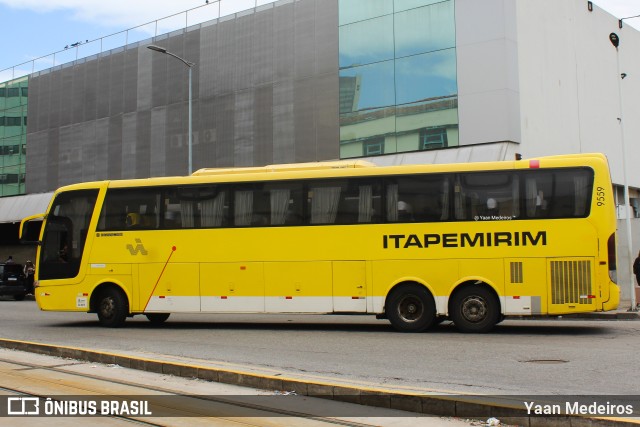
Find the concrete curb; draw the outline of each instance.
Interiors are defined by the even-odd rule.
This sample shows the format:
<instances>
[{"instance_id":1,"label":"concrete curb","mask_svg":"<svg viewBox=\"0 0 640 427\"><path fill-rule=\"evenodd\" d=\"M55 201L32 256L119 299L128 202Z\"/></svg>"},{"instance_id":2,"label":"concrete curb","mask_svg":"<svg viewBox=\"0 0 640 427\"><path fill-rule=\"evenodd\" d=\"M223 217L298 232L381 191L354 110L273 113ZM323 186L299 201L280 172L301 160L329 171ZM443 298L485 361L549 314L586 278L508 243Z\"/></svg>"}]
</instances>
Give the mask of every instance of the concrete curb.
<instances>
[{"instance_id":1,"label":"concrete curb","mask_svg":"<svg viewBox=\"0 0 640 427\"><path fill-rule=\"evenodd\" d=\"M482 419L495 417L503 423L534 427L541 426L550 427L639 426L640 420L617 418L603 418L572 416L531 416L523 408L490 400L491 396L462 396L430 395L364 387L305 381L299 379L274 376L188 364L78 348L6 339L0 339L0 347L39 354L74 359L103 364L116 364L123 367L151 372L269 390L280 391L294 391L299 395L303 395L362 405L394 409L437 416Z\"/></svg>"}]
</instances>

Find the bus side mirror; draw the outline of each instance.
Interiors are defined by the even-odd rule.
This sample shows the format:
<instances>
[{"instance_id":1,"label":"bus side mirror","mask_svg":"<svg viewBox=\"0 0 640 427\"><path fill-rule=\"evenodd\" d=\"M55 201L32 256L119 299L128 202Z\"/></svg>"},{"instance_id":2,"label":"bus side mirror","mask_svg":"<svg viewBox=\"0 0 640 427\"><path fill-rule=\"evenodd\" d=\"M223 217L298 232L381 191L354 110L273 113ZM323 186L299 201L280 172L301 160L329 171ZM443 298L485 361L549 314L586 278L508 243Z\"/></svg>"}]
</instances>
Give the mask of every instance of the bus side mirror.
<instances>
[{"instance_id":1,"label":"bus side mirror","mask_svg":"<svg viewBox=\"0 0 640 427\"><path fill-rule=\"evenodd\" d=\"M44 214L40 214L24 218L21 222L19 233L19 240L21 244L34 245L38 245L41 243L39 239L41 229L43 222Z\"/></svg>"}]
</instances>

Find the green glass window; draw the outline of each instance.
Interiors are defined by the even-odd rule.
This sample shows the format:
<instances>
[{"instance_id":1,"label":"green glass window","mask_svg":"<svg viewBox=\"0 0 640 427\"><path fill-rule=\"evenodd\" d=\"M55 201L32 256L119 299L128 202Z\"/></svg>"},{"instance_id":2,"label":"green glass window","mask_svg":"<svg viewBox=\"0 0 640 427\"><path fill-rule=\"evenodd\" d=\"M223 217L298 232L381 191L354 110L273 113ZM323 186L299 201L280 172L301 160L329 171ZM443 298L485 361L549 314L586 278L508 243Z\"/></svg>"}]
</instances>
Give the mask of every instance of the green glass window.
<instances>
[{"instance_id":1,"label":"green glass window","mask_svg":"<svg viewBox=\"0 0 640 427\"><path fill-rule=\"evenodd\" d=\"M7 82L0 83L0 178L0 197L20 195L25 193L25 171L27 119L27 107L28 81L26 77Z\"/></svg>"},{"instance_id":2,"label":"green glass window","mask_svg":"<svg viewBox=\"0 0 640 427\"><path fill-rule=\"evenodd\" d=\"M345 69L340 71L340 78L356 78L359 82L353 95L353 111L367 109L384 106L395 105L394 72L394 61L383 62ZM347 93L343 92L345 97L347 97Z\"/></svg>"},{"instance_id":3,"label":"green glass window","mask_svg":"<svg viewBox=\"0 0 640 427\"><path fill-rule=\"evenodd\" d=\"M394 9L396 13L399 12L424 6L441 3L450 3L442 0L394 0Z\"/></svg>"},{"instance_id":4,"label":"green glass window","mask_svg":"<svg viewBox=\"0 0 640 427\"><path fill-rule=\"evenodd\" d=\"M339 32L339 39L340 47L339 60L341 68L350 66L367 64L392 59L394 58L393 21L392 14L382 17L359 22L349 25L340 27Z\"/></svg>"},{"instance_id":5,"label":"green glass window","mask_svg":"<svg viewBox=\"0 0 640 427\"><path fill-rule=\"evenodd\" d=\"M393 2L388 0L341 0L339 3L339 25L343 25L365 20L393 13Z\"/></svg>"},{"instance_id":6,"label":"green glass window","mask_svg":"<svg viewBox=\"0 0 640 427\"><path fill-rule=\"evenodd\" d=\"M455 49L449 49L444 51L440 51L412 56L396 60L396 104L403 104L428 99L452 95L457 93L456 66Z\"/></svg>"},{"instance_id":7,"label":"green glass window","mask_svg":"<svg viewBox=\"0 0 640 427\"><path fill-rule=\"evenodd\" d=\"M457 80L455 36L455 0L339 0L339 55L340 77L339 81L340 143L340 158L368 156L421 150L458 145ZM438 135L426 135L424 129L442 129Z\"/></svg>"},{"instance_id":8,"label":"green glass window","mask_svg":"<svg viewBox=\"0 0 640 427\"><path fill-rule=\"evenodd\" d=\"M395 54L396 58L455 47L455 30L453 2L446 2L394 14L395 46Z\"/></svg>"}]
</instances>

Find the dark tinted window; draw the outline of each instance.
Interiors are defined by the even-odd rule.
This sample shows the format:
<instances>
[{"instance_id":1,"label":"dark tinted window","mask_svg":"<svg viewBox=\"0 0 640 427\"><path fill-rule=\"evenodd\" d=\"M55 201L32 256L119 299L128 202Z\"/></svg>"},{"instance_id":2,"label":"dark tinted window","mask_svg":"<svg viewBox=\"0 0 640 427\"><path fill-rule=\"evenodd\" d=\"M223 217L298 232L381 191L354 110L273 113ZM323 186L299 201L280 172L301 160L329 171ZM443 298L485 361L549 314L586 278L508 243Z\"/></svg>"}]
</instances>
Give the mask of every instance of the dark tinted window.
<instances>
[{"instance_id":1,"label":"dark tinted window","mask_svg":"<svg viewBox=\"0 0 640 427\"><path fill-rule=\"evenodd\" d=\"M160 222L160 190L155 188L140 188L138 189L116 189L108 191L105 200L101 213L98 228L99 231L136 229L155 229L159 228Z\"/></svg>"},{"instance_id":2,"label":"dark tinted window","mask_svg":"<svg viewBox=\"0 0 640 427\"><path fill-rule=\"evenodd\" d=\"M430 175L422 175L391 177L386 179L386 217L388 222L421 222L444 221L449 220L451 216L450 202L451 194L451 177L447 175L434 174Z\"/></svg>"},{"instance_id":3,"label":"dark tinted window","mask_svg":"<svg viewBox=\"0 0 640 427\"><path fill-rule=\"evenodd\" d=\"M527 218L561 218L584 217L589 216L593 184L593 171L585 168L580 169L531 171L523 174L525 207L524 212Z\"/></svg>"},{"instance_id":4,"label":"dark tinted window","mask_svg":"<svg viewBox=\"0 0 640 427\"><path fill-rule=\"evenodd\" d=\"M389 176L383 177L278 181L246 183L108 190L97 230L158 229L241 227L258 227L405 222L477 221L545 218L568 218L588 216L594 172L586 168L560 170L502 171Z\"/></svg>"}]
</instances>

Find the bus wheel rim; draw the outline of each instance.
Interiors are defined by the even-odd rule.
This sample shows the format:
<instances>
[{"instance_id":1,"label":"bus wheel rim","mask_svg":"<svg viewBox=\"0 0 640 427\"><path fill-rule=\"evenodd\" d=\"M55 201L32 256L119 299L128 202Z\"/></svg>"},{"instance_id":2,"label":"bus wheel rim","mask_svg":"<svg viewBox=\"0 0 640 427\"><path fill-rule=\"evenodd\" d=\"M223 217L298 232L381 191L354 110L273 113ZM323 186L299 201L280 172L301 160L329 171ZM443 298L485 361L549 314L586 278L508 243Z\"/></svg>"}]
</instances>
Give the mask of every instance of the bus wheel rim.
<instances>
[{"instance_id":1,"label":"bus wheel rim","mask_svg":"<svg viewBox=\"0 0 640 427\"><path fill-rule=\"evenodd\" d=\"M398 305L398 313L402 320L406 322L415 322L419 320L423 315L424 307L421 300L417 297L413 295L407 295L402 299Z\"/></svg>"},{"instance_id":2,"label":"bus wheel rim","mask_svg":"<svg viewBox=\"0 0 640 427\"><path fill-rule=\"evenodd\" d=\"M107 298L102 301L101 306L101 312L102 316L106 318L109 318L113 317L115 306L114 302L112 298Z\"/></svg>"},{"instance_id":3,"label":"bus wheel rim","mask_svg":"<svg viewBox=\"0 0 640 427\"><path fill-rule=\"evenodd\" d=\"M484 299L477 295L473 295L468 297L463 300L461 307L461 311L463 316L466 320L470 322L477 323L483 321L487 317L488 311L488 307L487 303Z\"/></svg>"}]
</instances>

